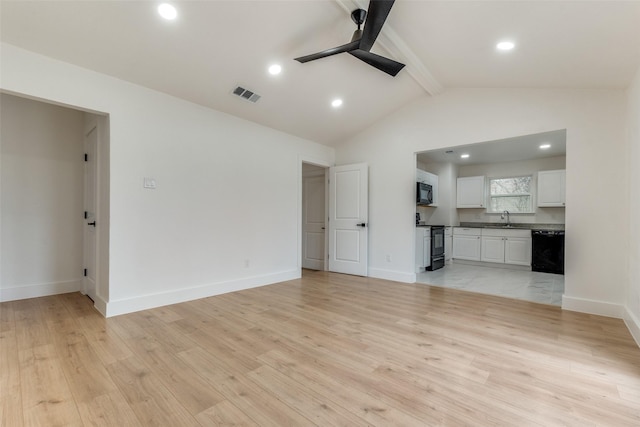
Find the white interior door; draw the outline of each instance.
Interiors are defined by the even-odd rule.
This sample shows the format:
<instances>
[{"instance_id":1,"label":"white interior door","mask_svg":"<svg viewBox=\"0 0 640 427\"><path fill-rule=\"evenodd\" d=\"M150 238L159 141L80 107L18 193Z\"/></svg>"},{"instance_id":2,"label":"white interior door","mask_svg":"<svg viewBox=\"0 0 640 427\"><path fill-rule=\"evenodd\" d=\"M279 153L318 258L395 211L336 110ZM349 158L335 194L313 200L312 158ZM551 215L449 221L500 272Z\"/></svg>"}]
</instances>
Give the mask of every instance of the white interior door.
<instances>
[{"instance_id":1,"label":"white interior door","mask_svg":"<svg viewBox=\"0 0 640 427\"><path fill-rule=\"evenodd\" d=\"M320 175L303 177L303 195L302 218L302 268L320 270L324 270L325 250L325 177L323 171Z\"/></svg>"},{"instance_id":2,"label":"white interior door","mask_svg":"<svg viewBox=\"0 0 640 427\"><path fill-rule=\"evenodd\" d=\"M98 226L96 215L96 204L97 162L97 128L93 128L85 137L85 164L84 187L84 265L85 271L83 282L84 292L95 301L96 299L96 227Z\"/></svg>"},{"instance_id":3,"label":"white interior door","mask_svg":"<svg viewBox=\"0 0 640 427\"><path fill-rule=\"evenodd\" d=\"M368 270L368 168L367 164L354 164L330 168L329 197L329 270L342 273L367 276Z\"/></svg>"}]
</instances>

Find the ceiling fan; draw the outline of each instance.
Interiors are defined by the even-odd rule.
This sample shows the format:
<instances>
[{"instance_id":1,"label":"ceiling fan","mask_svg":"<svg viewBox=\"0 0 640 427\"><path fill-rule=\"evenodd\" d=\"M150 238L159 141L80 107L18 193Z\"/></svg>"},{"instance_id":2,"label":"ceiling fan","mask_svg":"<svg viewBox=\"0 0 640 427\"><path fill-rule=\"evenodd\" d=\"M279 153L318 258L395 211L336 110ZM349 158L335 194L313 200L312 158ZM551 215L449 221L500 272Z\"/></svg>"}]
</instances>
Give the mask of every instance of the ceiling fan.
<instances>
[{"instance_id":1,"label":"ceiling fan","mask_svg":"<svg viewBox=\"0 0 640 427\"><path fill-rule=\"evenodd\" d=\"M312 54L296 58L294 59L300 63L304 63L341 53L346 52L374 67L392 76L396 76L405 65L385 57L370 52L370 51L384 24L390 12L395 0L371 0L369 4L369 10L368 12L363 9L356 9L351 13L351 17L358 27L354 32L350 43ZM359 27L365 22L364 31Z\"/></svg>"}]
</instances>

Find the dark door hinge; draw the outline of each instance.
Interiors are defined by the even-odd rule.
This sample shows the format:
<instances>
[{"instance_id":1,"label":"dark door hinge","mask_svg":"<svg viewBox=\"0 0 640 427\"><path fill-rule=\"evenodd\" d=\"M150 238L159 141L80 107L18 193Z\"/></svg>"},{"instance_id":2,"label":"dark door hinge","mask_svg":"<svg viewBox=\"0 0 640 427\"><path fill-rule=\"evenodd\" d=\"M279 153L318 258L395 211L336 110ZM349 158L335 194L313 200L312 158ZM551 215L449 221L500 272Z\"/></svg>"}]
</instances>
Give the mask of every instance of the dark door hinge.
<instances>
[{"instance_id":1,"label":"dark door hinge","mask_svg":"<svg viewBox=\"0 0 640 427\"><path fill-rule=\"evenodd\" d=\"M86 268L85 268L83 273L84 277L86 277L88 273Z\"/></svg>"},{"instance_id":2,"label":"dark door hinge","mask_svg":"<svg viewBox=\"0 0 640 427\"><path fill-rule=\"evenodd\" d=\"M84 156L84 161L87 162L88 160L88 154L85 153Z\"/></svg>"},{"instance_id":3,"label":"dark door hinge","mask_svg":"<svg viewBox=\"0 0 640 427\"><path fill-rule=\"evenodd\" d=\"M88 217L88 212L86 211L84 211L84 218L87 219Z\"/></svg>"}]
</instances>

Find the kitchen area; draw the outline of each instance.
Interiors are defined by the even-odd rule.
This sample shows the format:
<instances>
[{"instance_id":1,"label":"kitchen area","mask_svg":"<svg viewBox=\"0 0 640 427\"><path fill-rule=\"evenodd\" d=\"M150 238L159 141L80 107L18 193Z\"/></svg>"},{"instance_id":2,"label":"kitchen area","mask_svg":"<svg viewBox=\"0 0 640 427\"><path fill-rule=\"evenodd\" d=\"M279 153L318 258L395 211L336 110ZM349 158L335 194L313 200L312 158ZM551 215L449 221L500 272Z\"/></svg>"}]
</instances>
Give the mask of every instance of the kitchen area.
<instances>
[{"instance_id":1,"label":"kitchen area","mask_svg":"<svg viewBox=\"0 0 640 427\"><path fill-rule=\"evenodd\" d=\"M564 234L566 142L566 130L553 131L431 151L417 154L416 185L416 244L415 248L416 282L560 306L564 287Z\"/></svg>"}]
</instances>

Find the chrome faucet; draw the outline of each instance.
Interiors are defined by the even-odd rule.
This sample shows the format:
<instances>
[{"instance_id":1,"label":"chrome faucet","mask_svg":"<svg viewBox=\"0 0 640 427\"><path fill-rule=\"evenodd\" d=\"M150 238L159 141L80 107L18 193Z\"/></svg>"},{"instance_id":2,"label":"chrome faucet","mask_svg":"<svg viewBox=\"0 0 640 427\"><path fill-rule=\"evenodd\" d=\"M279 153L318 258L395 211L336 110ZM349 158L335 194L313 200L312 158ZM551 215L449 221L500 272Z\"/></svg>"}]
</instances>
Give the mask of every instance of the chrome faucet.
<instances>
[{"instance_id":1,"label":"chrome faucet","mask_svg":"<svg viewBox=\"0 0 640 427\"><path fill-rule=\"evenodd\" d=\"M508 210L504 210L501 216L501 219L505 219L505 213L506 215L506 226L510 226L510 214Z\"/></svg>"}]
</instances>

